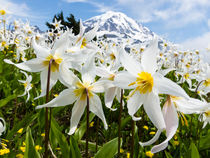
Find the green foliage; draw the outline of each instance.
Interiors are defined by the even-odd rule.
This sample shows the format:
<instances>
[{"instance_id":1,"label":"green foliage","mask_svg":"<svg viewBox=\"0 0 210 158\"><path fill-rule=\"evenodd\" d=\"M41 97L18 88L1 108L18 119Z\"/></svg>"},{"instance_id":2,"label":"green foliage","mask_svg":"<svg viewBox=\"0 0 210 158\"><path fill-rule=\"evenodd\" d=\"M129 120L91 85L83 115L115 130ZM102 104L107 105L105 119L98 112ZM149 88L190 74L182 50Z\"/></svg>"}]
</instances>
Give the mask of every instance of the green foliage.
<instances>
[{"instance_id":1,"label":"green foliage","mask_svg":"<svg viewBox=\"0 0 210 158\"><path fill-rule=\"evenodd\" d=\"M118 138L115 138L113 139L102 146L98 152L96 153L95 158L113 158L116 153L117 153L118 149ZM122 140L121 141L122 143Z\"/></svg>"},{"instance_id":2,"label":"green foliage","mask_svg":"<svg viewBox=\"0 0 210 158\"><path fill-rule=\"evenodd\" d=\"M25 158L33 158L31 157L36 158L41 158L40 155L36 150L34 145L34 141L32 136L30 127L28 126L26 130L26 139L25 141L26 145L26 149L24 155Z\"/></svg>"}]
</instances>

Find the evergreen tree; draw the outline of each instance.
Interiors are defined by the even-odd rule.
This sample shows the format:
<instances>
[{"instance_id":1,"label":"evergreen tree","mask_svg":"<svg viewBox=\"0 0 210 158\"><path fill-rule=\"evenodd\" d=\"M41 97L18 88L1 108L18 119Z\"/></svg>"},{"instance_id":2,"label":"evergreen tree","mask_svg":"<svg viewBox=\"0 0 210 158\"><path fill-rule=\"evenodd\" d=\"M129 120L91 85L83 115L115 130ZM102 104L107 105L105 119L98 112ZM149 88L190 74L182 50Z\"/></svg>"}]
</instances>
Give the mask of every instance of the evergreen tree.
<instances>
[{"instance_id":1,"label":"evergreen tree","mask_svg":"<svg viewBox=\"0 0 210 158\"><path fill-rule=\"evenodd\" d=\"M77 22L73 14L70 14L68 18L67 16L66 19L64 18L62 10L61 12L55 15L54 16L52 22L55 22L55 18L57 21L61 21L61 24L64 25L60 28L63 30L67 30L67 28L72 29L72 31L75 35L79 34L80 26L80 24L79 19ZM46 24L50 31L51 30L55 28L51 23L47 22L46 23Z\"/></svg>"}]
</instances>

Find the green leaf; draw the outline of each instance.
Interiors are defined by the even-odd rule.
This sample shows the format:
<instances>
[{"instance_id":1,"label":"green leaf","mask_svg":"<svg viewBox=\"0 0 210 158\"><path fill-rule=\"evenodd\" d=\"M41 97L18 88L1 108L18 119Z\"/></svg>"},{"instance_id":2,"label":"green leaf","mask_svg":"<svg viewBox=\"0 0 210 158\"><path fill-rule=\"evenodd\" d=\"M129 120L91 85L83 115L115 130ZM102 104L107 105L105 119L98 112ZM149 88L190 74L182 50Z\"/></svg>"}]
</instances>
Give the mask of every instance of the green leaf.
<instances>
[{"instance_id":1,"label":"green leaf","mask_svg":"<svg viewBox=\"0 0 210 158\"><path fill-rule=\"evenodd\" d=\"M116 153L117 153L118 149L118 138L119 137L115 138L103 145L97 153L96 152L95 158L113 158ZM121 144L120 147L122 144L122 138L121 140Z\"/></svg>"},{"instance_id":2,"label":"green leaf","mask_svg":"<svg viewBox=\"0 0 210 158\"><path fill-rule=\"evenodd\" d=\"M89 150L93 151L94 153L96 150L96 143L90 142L88 142L88 146ZM84 140L80 140L79 143L80 144L85 146L86 145L86 141ZM98 145L98 149L99 149L102 147Z\"/></svg>"},{"instance_id":3,"label":"green leaf","mask_svg":"<svg viewBox=\"0 0 210 158\"><path fill-rule=\"evenodd\" d=\"M81 125L76 131L74 135L75 140L80 141L82 138L86 130L86 118L84 118L81 124ZM90 113L89 118L89 122L91 122L95 116L93 113Z\"/></svg>"},{"instance_id":4,"label":"green leaf","mask_svg":"<svg viewBox=\"0 0 210 158\"><path fill-rule=\"evenodd\" d=\"M70 153L68 144L65 136L63 135L59 126L53 117L52 116L51 125L51 133L52 131L54 136L56 136L52 139L56 139L58 142L59 146L60 146L63 158L69 158Z\"/></svg>"},{"instance_id":5,"label":"green leaf","mask_svg":"<svg viewBox=\"0 0 210 158\"><path fill-rule=\"evenodd\" d=\"M73 136L70 136L70 154L72 158L81 158L80 149L79 151L78 145Z\"/></svg>"},{"instance_id":6,"label":"green leaf","mask_svg":"<svg viewBox=\"0 0 210 158\"><path fill-rule=\"evenodd\" d=\"M24 154L24 158L33 158L31 157L36 158L41 158L40 155L36 150L34 146L34 140L33 140L30 127L28 125L26 132L26 142L25 140L26 145L26 149Z\"/></svg>"},{"instance_id":7,"label":"green leaf","mask_svg":"<svg viewBox=\"0 0 210 158\"><path fill-rule=\"evenodd\" d=\"M164 151L166 156L166 158L173 158L170 153L169 153L166 151Z\"/></svg>"},{"instance_id":8,"label":"green leaf","mask_svg":"<svg viewBox=\"0 0 210 158\"><path fill-rule=\"evenodd\" d=\"M10 101L15 98L16 98L16 95L14 94L12 95L11 95L6 98L0 100L0 108L4 106Z\"/></svg>"},{"instance_id":9,"label":"green leaf","mask_svg":"<svg viewBox=\"0 0 210 158\"><path fill-rule=\"evenodd\" d=\"M210 140L209 142L210 138L210 134L206 135L205 137L201 137L200 140L200 144L199 149L201 150L205 150L210 148Z\"/></svg>"},{"instance_id":10,"label":"green leaf","mask_svg":"<svg viewBox=\"0 0 210 158\"><path fill-rule=\"evenodd\" d=\"M33 114L35 115L31 114L29 114L25 116L23 120L22 120L16 124L15 125L12 129L13 130L9 131L7 137L6 135L6 139L10 140L10 139L14 137L14 136L20 128L26 127L37 118L38 114Z\"/></svg>"},{"instance_id":11,"label":"green leaf","mask_svg":"<svg viewBox=\"0 0 210 158\"><path fill-rule=\"evenodd\" d=\"M139 141L138 132L138 128L135 124L134 129L134 157L138 157L139 153L139 146L140 148Z\"/></svg>"},{"instance_id":12,"label":"green leaf","mask_svg":"<svg viewBox=\"0 0 210 158\"><path fill-rule=\"evenodd\" d=\"M200 158L199 153L197 149L197 148L193 142L191 142L190 148L191 158Z\"/></svg>"}]
</instances>

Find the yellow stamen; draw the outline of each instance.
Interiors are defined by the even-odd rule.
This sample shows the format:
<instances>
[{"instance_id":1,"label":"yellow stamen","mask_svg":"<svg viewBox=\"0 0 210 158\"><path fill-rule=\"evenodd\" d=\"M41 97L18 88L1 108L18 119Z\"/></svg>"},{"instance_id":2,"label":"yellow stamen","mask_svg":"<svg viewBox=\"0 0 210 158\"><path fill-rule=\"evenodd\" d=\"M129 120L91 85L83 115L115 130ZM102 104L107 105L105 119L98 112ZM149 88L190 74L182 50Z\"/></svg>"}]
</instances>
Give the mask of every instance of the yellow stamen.
<instances>
[{"instance_id":1,"label":"yellow stamen","mask_svg":"<svg viewBox=\"0 0 210 158\"><path fill-rule=\"evenodd\" d=\"M147 151L146 154L147 157L151 158L155 155L150 151Z\"/></svg>"},{"instance_id":2,"label":"yellow stamen","mask_svg":"<svg viewBox=\"0 0 210 158\"><path fill-rule=\"evenodd\" d=\"M52 72L59 71L59 66L63 59L61 58L57 55L58 56L52 56L54 55L50 54L43 63L45 67L46 66L49 66L49 63L52 58L53 62L52 60L51 70L54 71Z\"/></svg>"},{"instance_id":3,"label":"yellow stamen","mask_svg":"<svg viewBox=\"0 0 210 158\"><path fill-rule=\"evenodd\" d=\"M93 86L90 85L90 83L86 82L85 83L77 82L76 87L78 88L74 90L75 95L79 97L80 97L81 100L85 100L87 96L86 94L86 90L85 89L89 90L88 91L88 92L90 99L93 95L93 93L91 91L93 87Z\"/></svg>"},{"instance_id":4,"label":"yellow stamen","mask_svg":"<svg viewBox=\"0 0 210 158\"><path fill-rule=\"evenodd\" d=\"M136 84L137 84L137 86L135 90L135 91L137 90L142 94L144 94L152 91L153 85L153 78L151 74L147 72L140 72L142 73L138 73L138 76L135 82L130 83L128 86L130 86Z\"/></svg>"},{"instance_id":5,"label":"yellow stamen","mask_svg":"<svg viewBox=\"0 0 210 158\"><path fill-rule=\"evenodd\" d=\"M84 38L83 37L81 48L82 48L86 47L87 43L87 40Z\"/></svg>"},{"instance_id":6,"label":"yellow stamen","mask_svg":"<svg viewBox=\"0 0 210 158\"><path fill-rule=\"evenodd\" d=\"M205 80L203 84L205 87L206 87L210 86L210 78L209 78Z\"/></svg>"},{"instance_id":7,"label":"yellow stamen","mask_svg":"<svg viewBox=\"0 0 210 158\"><path fill-rule=\"evenodd\" d=\"M110 56L111 60L115 60L116 58L113 52L110 54Z\"/></svg>"}]
</instances>

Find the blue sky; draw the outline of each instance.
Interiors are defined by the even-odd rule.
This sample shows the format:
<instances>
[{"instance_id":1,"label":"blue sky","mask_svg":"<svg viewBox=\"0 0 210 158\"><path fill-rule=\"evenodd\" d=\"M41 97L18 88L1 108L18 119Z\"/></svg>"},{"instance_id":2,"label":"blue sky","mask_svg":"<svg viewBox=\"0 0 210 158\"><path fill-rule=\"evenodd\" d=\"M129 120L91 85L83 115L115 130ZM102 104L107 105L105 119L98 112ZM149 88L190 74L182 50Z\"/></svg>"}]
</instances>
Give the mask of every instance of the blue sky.
<instances>
[{"instance_id":1,"label":"blue sky","mask_svg":"<svg viewBox=\"0 0 210 158\"><path fill-rule=\"evenodd\" d=\"M115 11L119 11L124 13L128 16L132 18L146 26L151 30L169 40L169 41L185 45L186 47L198 49L202 49L210 47L210 0L111 0L113 1L107 0L0 0L0 9L6 9L10 13L11 21L13 18L28 19L32 25L38 25L42 30L46 30L45 21L51 21L54 14L58 13L62 10L67 17L71 12L77 19L85 20L91 17L98 15L110 10Z\"/></svg>"}]
</instances>

